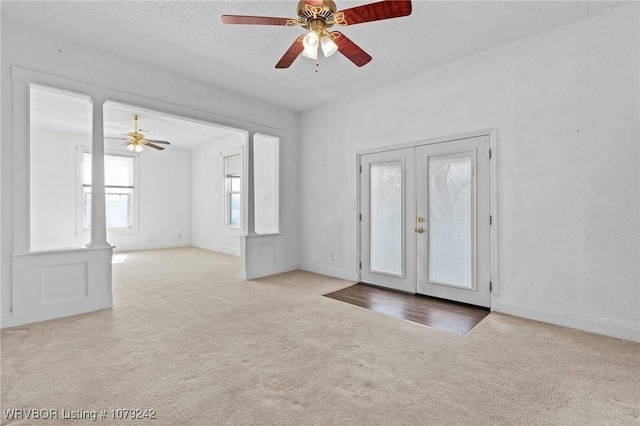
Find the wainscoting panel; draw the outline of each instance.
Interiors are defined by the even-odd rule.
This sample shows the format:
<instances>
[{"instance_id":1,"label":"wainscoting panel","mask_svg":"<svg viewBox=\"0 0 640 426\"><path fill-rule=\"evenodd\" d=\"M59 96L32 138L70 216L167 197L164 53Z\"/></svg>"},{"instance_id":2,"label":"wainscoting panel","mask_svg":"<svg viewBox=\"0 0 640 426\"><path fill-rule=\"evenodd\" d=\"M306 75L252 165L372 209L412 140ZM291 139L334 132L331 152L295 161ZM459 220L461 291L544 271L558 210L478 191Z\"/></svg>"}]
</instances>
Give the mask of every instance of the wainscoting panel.
<instances>
[{"instance_id":1,"label":"wainscoting panel","mask_svg":"<svg viewBox=\"0 0 640 426\"><path fill-rule=\"evenodd\" d=\"M248 280L284 272L294 269L291 265L287 265L285 259L284 246L285 240L283 234L270 234L266 235L240 236L242 262L241 273L243 278Z\"/></svg>"},{"instance_id":2,"label":"wainscoting panel","mask_svg":"<svg viewBox=\"0 0 640 426\"><path fill-rule=\"evenodd\" d=\"M272 242L267 243L257 244L258 252L258 266L263 267L270 267L275 266L276 262L276 245Z\"/></svg>"},{"instance_id":3,"label":"wainscoting panel","mask_svg":"<svg viewBox=\"0 0 640 426\"><path fill-rule=\"evenodd\" d=\"M10 316L3 318L2 327L9 327L104 309L112 307L112 247L105 248L86 248L14 254L12 265L13 284L12 289L12 311Z\"/></svg>"},{"instance_id":4,"label":"wainscoting panel","mask_svg":"<svg viewBox=\"0 0 640 426\"><path fill-rule=\"evenodd\" d=\"M42 303L47 304L64 303L82 299L88 297L88 262L81 262L64 265L51 265L42 267L43 276L42 285Z\"/></svg>"}]
</instances>

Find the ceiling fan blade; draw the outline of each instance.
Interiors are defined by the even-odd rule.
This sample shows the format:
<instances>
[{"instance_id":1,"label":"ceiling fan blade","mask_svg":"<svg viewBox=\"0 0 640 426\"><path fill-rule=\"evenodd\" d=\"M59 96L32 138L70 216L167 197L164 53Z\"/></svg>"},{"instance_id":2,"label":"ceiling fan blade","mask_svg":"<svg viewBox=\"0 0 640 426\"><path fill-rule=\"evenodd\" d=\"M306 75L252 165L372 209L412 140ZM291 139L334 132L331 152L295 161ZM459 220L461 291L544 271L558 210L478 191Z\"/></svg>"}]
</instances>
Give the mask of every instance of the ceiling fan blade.
<instances>
[{"instance_id":1,"label":"ceiling fan blade","mask_svg":"<svg viewBox=\"0 0 640 426\"><path fill-rule=\"evenodd\" d=\"M331 32L331 39L337 44L339 53L341 53L359 67L362 67L371 61L372 57L363 50L357 45L341 33L337 31Z\"/></svg>"},{"instance_id":2,"label":"ceiling fan blade","mask_svg":"<svg viewBox=\"0 0 640 426\"><path fill-rule=\"evenodd\" d=\"M145 139L147 142L151 142L157 144L162 144L171 145L170 142L161 140Z\"/></svg>"},{"instance_id":3,"label":"ceiling fan blade","mask_svg":"<svg viewBox=\"0 0 640 426\"><path fill-rule=\"evenodd\" d=\"M280 69L287 68L291 65L304 49L302 41L305 36L299 36L289 48L280 60L274 67Z\"/></svg>"},{"instance_id":4,"label":"ceiling fan blade","mask_svg":"<svg viewBox=\"0 0 640 426\"><path fill-rule=\"evenodd\" d=\"M289 22L296 20L286 18L270 17L249 16L231 15L224 15L221 17L223 23L228 24L260 25L271 25L282 26L293 25Z\"/></svg>"},{"instance_id":5,"label":"ceiling fan blade","mask_svg":"<svg viewBox=\"0 0 640 426\"><path fill-rule=\"evenodd\" d=\"M129 140L129 138L113 137L105 137L105 139L120 140Z\"/></svg>"},{"instance_id":6,"label":"ceiling fan blade","mask_svg":"<svg viewBox=\"0 0 640 426\"><path fill-rule=\"evenodd\" d=\"M162 147L161 147L147 141L148 142L144 143L144 146L148 146L158 150L163 150L166 148Z\"/></svg>"},{"instance_id":7,"label":"ceiling fan blade","mask_svg":"<svg viewBox=\"0 0 640 426\"><path fill-rule=\"evenodd\" d=\"M412 7L410 0L386 0L378 2L347 9L336 13L335 18L336 24L344 26L399 17L411 15Z\"/></svg>"}]
</instances>

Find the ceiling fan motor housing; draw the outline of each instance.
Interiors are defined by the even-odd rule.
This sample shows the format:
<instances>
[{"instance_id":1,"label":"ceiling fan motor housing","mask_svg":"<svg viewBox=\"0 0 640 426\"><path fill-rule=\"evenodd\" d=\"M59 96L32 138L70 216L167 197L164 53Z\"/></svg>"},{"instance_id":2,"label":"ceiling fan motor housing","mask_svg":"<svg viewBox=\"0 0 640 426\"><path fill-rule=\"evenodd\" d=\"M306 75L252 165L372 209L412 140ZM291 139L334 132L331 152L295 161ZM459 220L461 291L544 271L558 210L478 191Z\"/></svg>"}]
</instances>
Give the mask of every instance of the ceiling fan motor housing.
<instances>
[{"instance_id":1,"label":"ceiling fan motor housing","mask_svg":"<svg viewBox=\"0 0 640 426\"><path fill-rule=\"evenodd\" d=\"M328 28L334 25L334 16L337 10L335 2L331 0L302 0L298 2L298 21L306 28L312 30L317 30L317 27Z\"/></svg>"}]
</instances>

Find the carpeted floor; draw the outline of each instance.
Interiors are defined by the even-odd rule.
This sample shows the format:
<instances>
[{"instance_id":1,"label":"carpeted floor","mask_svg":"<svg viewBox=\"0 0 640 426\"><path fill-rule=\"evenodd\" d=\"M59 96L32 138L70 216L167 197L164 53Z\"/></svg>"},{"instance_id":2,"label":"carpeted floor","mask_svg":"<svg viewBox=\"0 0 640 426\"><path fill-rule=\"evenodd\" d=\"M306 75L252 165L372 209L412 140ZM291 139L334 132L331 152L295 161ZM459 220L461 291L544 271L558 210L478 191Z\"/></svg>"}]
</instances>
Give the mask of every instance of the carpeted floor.
<instances>
[{"instance_id":1,"label":"carpeted floor","mask_svg":"<svg viewBox=\"0 0 640 426\"><path fill-rule=\"evenodd\" d=\"M492 313L466 336L458 336L320 296L353 283L298 271L249 282L239 280L237 258L192 248L120 254L114 265L114 309L2 331L1 390L2 409L23 408L109 411L106 418L95 423L178 425L256 424L277 425L328 424L359 425L491 425L495 424L578 425L640 425L640 344ZM155 420L111 420L111 409L155 409ZM60 424L60 421L22 421L14 424ZM66 424L94 424L86 419Z\"/></svg>"}]
</instances>

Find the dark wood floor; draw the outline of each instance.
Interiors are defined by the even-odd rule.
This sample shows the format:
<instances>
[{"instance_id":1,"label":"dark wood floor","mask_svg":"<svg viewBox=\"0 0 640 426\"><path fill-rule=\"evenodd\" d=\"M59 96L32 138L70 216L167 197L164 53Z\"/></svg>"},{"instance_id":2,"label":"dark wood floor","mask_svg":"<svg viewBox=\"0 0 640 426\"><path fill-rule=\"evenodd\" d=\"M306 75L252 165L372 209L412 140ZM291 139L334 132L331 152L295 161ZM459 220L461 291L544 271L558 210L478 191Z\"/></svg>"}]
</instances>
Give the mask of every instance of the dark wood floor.
<instances>
[{"instance_id":1,"label":"dark wood floor","mask_svg":"<svg viewBox=\"0 0 640 426\"><path fill-rule=\"evenodd\" d=\"M490 313L487 309L420 295L413 295L359 283L347 288L325 295L327 297L400 318L426 325L460 335L465 335Z\"/></svg>"}]
</instances>

